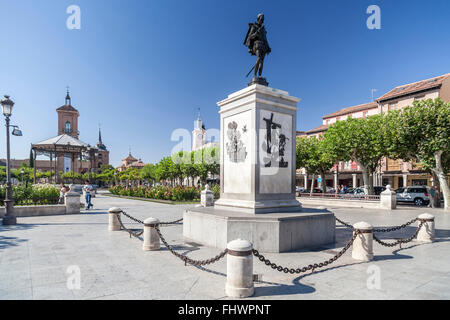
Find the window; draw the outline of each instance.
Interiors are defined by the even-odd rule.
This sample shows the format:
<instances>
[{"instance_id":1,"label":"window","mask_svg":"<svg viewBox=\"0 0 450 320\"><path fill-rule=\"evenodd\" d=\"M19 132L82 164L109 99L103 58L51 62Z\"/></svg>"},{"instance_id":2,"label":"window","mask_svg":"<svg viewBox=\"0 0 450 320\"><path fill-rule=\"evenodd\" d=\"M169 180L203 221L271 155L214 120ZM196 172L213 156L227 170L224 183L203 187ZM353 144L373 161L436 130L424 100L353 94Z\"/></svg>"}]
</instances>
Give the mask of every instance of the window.
<instances>
[{"instance_id":1,"label":"window","mask_svg":"<svg viewBox=\"0 0 450 320\"><path fill-rule=\"evenodd\" d=\"M68 120L65 124L65 132L67 133L71 133L71 124Z\"/></svg>"},{"instance_id":2,"label":"window","mask_svg":"<svg viewBox=\"0 0 450 320\"><path fill-rule=\"evenodd\" d=\"M425 96L426 95L422 95L422 96L415 97L414 99L415 101L419 101L424 100Z\"/></svg>"},{"instance_id":3,"label":"window","mask_svg":"<svg viewBox=\"0 0 450 320\"><path fill-rule=\"evenodd\" d=\"M391 103L393 104L389 104L388 107L388 111L392 111L397 109L397 104L395 103Z\"/></svg>"}]
</instances>

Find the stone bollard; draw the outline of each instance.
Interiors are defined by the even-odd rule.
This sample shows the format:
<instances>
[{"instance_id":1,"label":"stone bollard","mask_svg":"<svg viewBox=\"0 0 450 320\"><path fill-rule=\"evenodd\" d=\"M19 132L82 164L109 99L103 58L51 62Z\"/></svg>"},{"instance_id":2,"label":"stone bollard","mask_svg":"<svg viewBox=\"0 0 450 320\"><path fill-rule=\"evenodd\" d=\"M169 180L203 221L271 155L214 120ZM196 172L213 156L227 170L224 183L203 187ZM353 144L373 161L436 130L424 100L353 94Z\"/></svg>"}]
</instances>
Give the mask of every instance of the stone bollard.
<instances>
[{"instance_id":1,"label":"stone bollard","mask_svg":"<svg viewBox=\"0 0 450 320\"><path fill-rule=\"evenodd\" d=\"M144 238L143 249L145 251L155 251L160 249L160 238L155 228L155 227L159 225L160 221L158 219L154 218L147 218L144 222L144 227L143 240Z\"/></svg>"},{"instance_id":2,"label":"stone bollard","mask_svg":"<svg viewBox=\"0 0 450 320\"><path fill-rule=\"evenodd\" d=\"M121 209L117 207L114 207L109 209L109 225L108 230L111 231L119 231L121 230L121 226L119 220L120 214L121 216L122 209Z\"/></svg>"},{"instance_id":3,"label":"stone bollard","mask_svg":"<svg viewBox=\"0 0 450 320\"><path fill-rule=\"evenodd\" d=\"M252 250L253 248L252 243L246 240L238 239L228 243L227 248L227 270L226 295L235 298L245 298L253 295L254 291L253 276L253 254Z\"/></svg>"},{"instance_id":4,"label":"stone bollard","mask_svg":"<svg viewBox=\"0 0 450 320\"><path fill-rule=\"evenodd\" d=\"M430 214L425 213L418 216L418 222L419 226L422 221L425 222L419 231L417 237L417 241L421 242L425 242L429 243L434 241L435 237L435 220L434 222L435 217L434 216Z\"/></svg>"},{"instance_id":5,"label":"stone bollard","mask_svg":"<svg viewBox=\"0 0 450 320\"><path fill-rule=\"evenodd\" d=\"M361 232L355 239L353 243L352 250L352 258L356 260L365 261L371 261L373 258L373 227L369 224L365 222L360 222L353 225L355 233L358 229Z\"/></svg>"},{"instance_id":6,"label":"stone bollard","mask_svg":"<svg viewBox=\"0 0 450 320\"><path fill-rule=\"evenodd\" d=\"M202 207L206 207L213 206L214 204L214 194L210 189L210 188L209 184L206 184L205 190L201 191L201 205Z\"/></svg>"},{"instance_id":7,"label":"stone bollard","mask_svg":"<svg viewBox=\"0 0 450 320\"><path fill-rule=\"evenodd\" d=\"M392 189L391 185L386 185L386 190L381 193L380 196L380 204L381 208L391 210L396 209L396 192Z\"/></svg>"},{"instance_id":8,"label":"stone bollard","mask_svg":"<svg viewBox=\"0 0 450 320\"><path fill-rule=\"evenodd\" d=\"M80 212L80 194L76 192L71 191L67 192L66 192L64 196L66 209L66 214L79 214Z\"/></svg>"}]
</instances>

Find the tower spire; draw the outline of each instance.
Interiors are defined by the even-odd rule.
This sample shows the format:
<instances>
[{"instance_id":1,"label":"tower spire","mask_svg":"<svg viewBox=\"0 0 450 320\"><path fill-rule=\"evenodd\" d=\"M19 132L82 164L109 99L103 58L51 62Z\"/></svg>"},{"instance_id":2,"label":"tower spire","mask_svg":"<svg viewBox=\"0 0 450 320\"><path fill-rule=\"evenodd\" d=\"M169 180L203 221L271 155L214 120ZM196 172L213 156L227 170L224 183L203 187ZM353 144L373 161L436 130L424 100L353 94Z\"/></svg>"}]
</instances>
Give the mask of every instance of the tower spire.
<instances>
[{"instance_id":1,"label":"tower spire","mask_svg":"<svg viewBox=\"0 0 450 320\"><path fill-rule=\"evenodd\" d=\"M69 92L69 86L66 87L67 91L66 98L65 97L66 103L64 104L68 105L71 105L71 98Z\"/></svg>"},{"instance_id":2,"label":"tower spire","mask_svg":"<svg viewBox=\"0 0 450 320\"><path fill-rule=\"evenodd\" d=\"M103 150L107 150L106 146L103 144L101 134L101 127L99 123L99 136L97 144L98 149Z\"/></svg>"},{"instance_id":3,"label":"tower spire","mask_svg":"<svg viewBox=\"0 0 450 320\"><path fill-rule=\"evenodd\" d=\"M99 134L98 143L101 144L102 144L101 130L101 126L99 123Z\"/></svg>"}]
</instances>

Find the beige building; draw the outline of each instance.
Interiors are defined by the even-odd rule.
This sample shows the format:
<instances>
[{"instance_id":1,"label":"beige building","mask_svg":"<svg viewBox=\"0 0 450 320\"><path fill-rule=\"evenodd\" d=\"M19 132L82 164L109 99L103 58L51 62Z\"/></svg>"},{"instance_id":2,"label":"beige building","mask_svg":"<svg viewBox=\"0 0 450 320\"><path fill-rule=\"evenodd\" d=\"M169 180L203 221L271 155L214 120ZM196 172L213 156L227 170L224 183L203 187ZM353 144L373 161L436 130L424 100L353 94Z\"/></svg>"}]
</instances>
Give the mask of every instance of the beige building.
<instances>
[{"instance_id":1,"label":"beige building","mask_svg":"<svg viewBox=\"0 0 450 320\"><path fill-rule=\"evenodd\" d=\"M443 101L450 102L450 74L446 74L437 77L399 86L394 88L373 102L345 108L341 109L322 118L322 124L315 128L305 132L298 132L297 137L303 137L314 136L319 137L332 125L340 120L345 120L349 117L356 118L361 118L394 110L398 110L413 104L414 100L435 99L439 96ZM400 187L414 185L431 185L431 178L430 174L425 172L421 166L416 164L399 160L392 160L386 158L382 160L380 171L374 176L374 185L384 186L390 184L396 189ZM325 177L324 183L328 186L335 188L338 185L345 185L351 187L357 187L362 186L363 182L361 169L355 162L349 161L350 162L336 164L330 171L333 172ZM297 172L297 185L309 188L314 181L314 186L320 186L316 179L312 180L312 177L307 175L304 169L299 169Z\"/></svg>"},{"instance_id":2,"label":"beige building","mask_svg":"<svg viewBox=\"0 0 450 320\"><path fill-rule=\"evenodd\" d=\"M145 166L145 163L142 162L141 159L137 159L132 156L130 151L130 153L126 158L122 159L122 164L116 169L120 172L127 170L128 168L141 169Z\"/></svg>"}]
</instances>

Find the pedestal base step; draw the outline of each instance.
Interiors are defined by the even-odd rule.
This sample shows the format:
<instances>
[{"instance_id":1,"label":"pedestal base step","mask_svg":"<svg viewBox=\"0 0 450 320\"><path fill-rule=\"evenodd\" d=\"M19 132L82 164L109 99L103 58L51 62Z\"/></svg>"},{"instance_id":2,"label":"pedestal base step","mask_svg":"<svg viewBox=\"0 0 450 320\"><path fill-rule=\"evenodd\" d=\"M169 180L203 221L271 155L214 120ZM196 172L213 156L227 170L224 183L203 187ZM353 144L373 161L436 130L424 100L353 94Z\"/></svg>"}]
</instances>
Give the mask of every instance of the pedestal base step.
<instances>
[{"instance_id":1,"label":"pedestal base step","mask_svg":"<svg viewBox=\"0 0 450 320\"><path fill-rule=\"evenodd\" d=\"M211 207L204 208L193 208L185 211L183 223L183 235L186 240L221 249L225 249L228 242L240 238L252 242L254 248L261 252L275 253L292 251L300 249L310 249L333 243L335 242L335 221L334 214L322 210L304 209L300 212L284 213L268 213L261 215L256 215L218 209Z\"/></svg>"}]
</instances>

